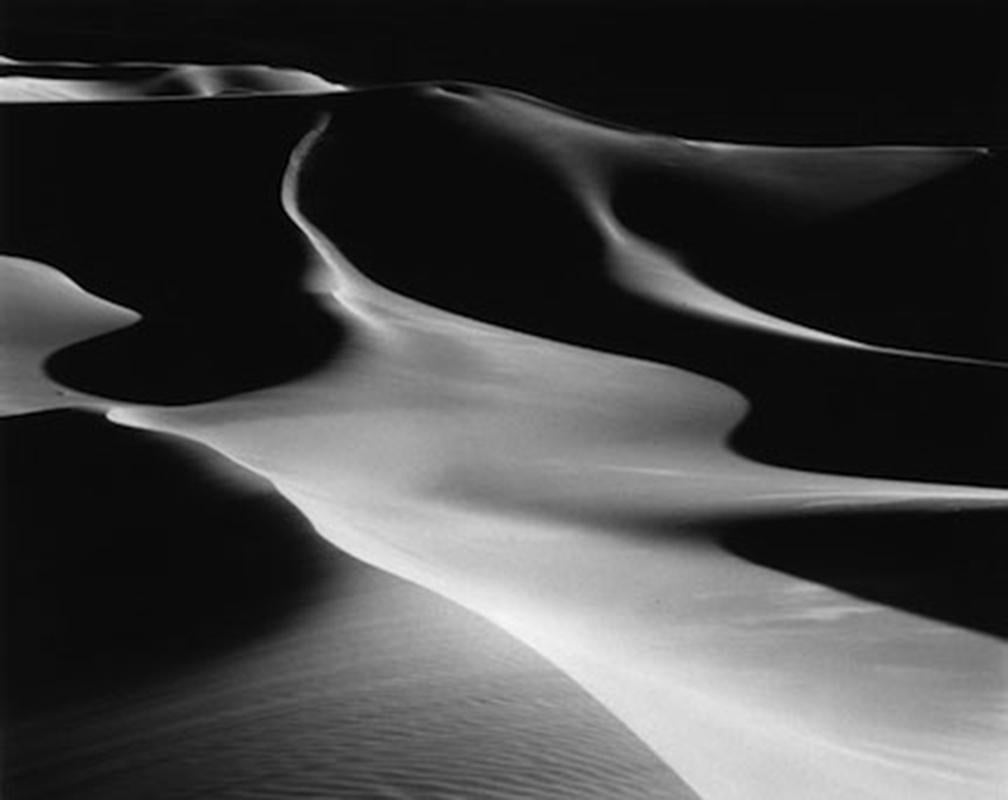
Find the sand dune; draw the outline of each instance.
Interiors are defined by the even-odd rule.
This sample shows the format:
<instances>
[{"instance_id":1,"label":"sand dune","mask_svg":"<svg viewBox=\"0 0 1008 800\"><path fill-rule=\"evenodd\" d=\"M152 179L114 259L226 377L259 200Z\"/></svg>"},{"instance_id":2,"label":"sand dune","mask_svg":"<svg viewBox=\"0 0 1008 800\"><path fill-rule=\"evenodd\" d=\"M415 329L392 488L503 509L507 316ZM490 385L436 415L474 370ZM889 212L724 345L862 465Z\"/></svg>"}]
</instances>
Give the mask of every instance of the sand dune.
<instances>
[{"instance_id":1,"label":"sand dune","mask_svg":"<svg viewBox=\"0 0 1008 800\"><path fill-rule=\"evenodd\" d=\"M577 302L594 290L618 296L617 288L692 314L776 332L837 343L837 338L761 312L718 291L699 268L720 239L743 237L751 248L767 233L790 232L817 218L871 204L983 157L979 149L927 148L776 148L696 142L619 130L568 115L513 93L487 91L463 84L410 88L363 97L359 113L333 113L333 133L313 149L300 202L310 220L321 219L345 249L369 258L369 248L384 247L371 271L461 310L503 317L511 308L477 309L478 292L461 292L451 282L468 276L493 286L524 279L545 285L568 279ZM672 253L636 233L614 207L626 194L627 205L644 203L665 218L665 234L675 242ZM378 204L399 209L414 238L360 242L384 223ZM406 274L401 264L420 247L429 248L439 271L425 280ZM463 270L465 251L490 238L507 254L484 253L480 265ZM773 261L740 269L756 269L772 281ZM528 314L533 299L524 296L513 315ZM431 187L445 184L453 190L432 196ZM449 232L439 226L437 218L452 220ZM410 129L409 141L398 141L399 130ZM359 156L352 161L341 156L348 147ZM352 191L331 192L335 180ZM492 186L495 191L478 193L479 185ZM651 185L638 188L644 174Z\"/></svg>"},{"instance_id":2,"label":"sand dune","mask_svg":"<svg viewBox=\"0 0 1008 800\"><path fill-rule=\"evenodd\" d=\"M299 95L324 94L347 90L344 86L303 71L259 65L232 65L117 63L105 65L71 62L32 63L0 57L0 103L87 102L214 98L271 94Z\"/></svg>"},{"instance_id":3,"label":"sand dune","mask_svg":"<svg viewBox=\"0 0 1008 800\"><path fill-rule=\"evenodd\" d=\"M5 745L5 798L119 798L180 796L292 798L305 797L484 796L506 798L695 798L667 768L580 688L508 635L439 597L342 554L319 538L301 515L263 481L204 448L112 425L97 414L60 410L0 420L5 468L16 474L18 491L5 503L4 620L9 737Z\"/></svg>"},{"instance_id":4,"label":"sand dune","mask_svg":"<svg viewBox=\"0 0 1008 800\"><path fill-rule=\"evenodd\" d=\"M997 575L1006 505L1002 428L1006 378L998 347L984 344L983 325L941 312L942 288L983 311L994 267L981 260L943 269L936 288L898 294L885 230L900 238L912 222L949 212L1001 170L999 158L975 149L881 148L816 150L702 143L618 129L512 93L464 84L403 86L308 98L281 97L187 104L129 103L72 109L105 174L100 213L83 202L96 176L73 155L52 155L45 138L60 110L55 104L6 108L23 132L25 206L2 246L64 271L88 293L18 261L0 264L19 288L15 306L34 310L14 320L14 341L33 341L5 356L16 376L11 411L61 407L57 387L117 424L189 438L262 476L331 543L374 568L372 602L411 627L433 624L437 600L429 592L404 612L392 574L475 613L528 645L594 696L670 768L634 790L615 777L606 797L683 791L672 770L702 798L980 798L1005 790L1004 664ZM603 733L500 796L573 791L616 733ZM402 762L406 791L494 796L496 767L468 757L429 784L412 785L420 763ZM957 252L988 223L975 213L955 228L923 234L937 260ZM865 324L858 307L824 302L805 269L854 298L879 290L887 304ZM878 247L842 252L864 260L840 271L827 248L835 238ZM69 173L72 215L54 216L45 199ZM513 728L515 775L535 750L523 721ZM391 743L379 715L352 729L361 742ZM465 659L484 652L481 635L460 634ZM225 220L205 216L224 197L236 204ZM382 623L374 647L400 645ZM249 133L244 151L227 148L235 131ZM151 149L166 153L168 167L148 164ZM36 378L43 358L52 384Z\"/></svg>"},{"instance_id":5,"label":"sand dune","mask_svg":"<svg viewBox=\"0 0 1008 800\"><path fill-rule=\"evenodd\" d=\"M87 294L57 270L24 259L0 256L0 268L3 272L3 291L0 295L0 333L3 343L0 353L0 400L4 413L11 414L72 405L78 400L68 398L68 393L45 378L43 362L50 353L77 342L133 323L140 317L135 313Z\"/></svg>"}]
</instances>

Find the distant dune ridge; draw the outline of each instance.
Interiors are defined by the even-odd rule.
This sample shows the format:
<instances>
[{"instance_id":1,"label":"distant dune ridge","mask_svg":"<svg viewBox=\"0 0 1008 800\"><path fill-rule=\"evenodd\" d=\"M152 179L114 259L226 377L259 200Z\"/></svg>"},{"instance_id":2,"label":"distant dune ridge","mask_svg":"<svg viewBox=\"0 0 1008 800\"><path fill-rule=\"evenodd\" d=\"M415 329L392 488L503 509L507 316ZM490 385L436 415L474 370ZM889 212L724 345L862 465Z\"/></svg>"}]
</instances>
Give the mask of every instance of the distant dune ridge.
<instances>
[{"instance_id":1,"label":"distant dune ridge","mask_svg":"<svg viewBox=\"0 0 1008 800\"><path fill-rule=\"evenodd\" d=\"M0 57L0 102L24 103L37 102L91 102L174 98L185 99L272 94L318 94L345 90L345 86L331 83L318 76L298 70L277 68L261 65L227 65L123 63L100 65L73 62L57 63L40 63L22 62Z\"/></svg>"},{"instance_id":2,"label":"distant dune ridge","mask_svg":"<svg viewBox=\"0 0 1008 800\"><path fill-rule=\"evenodd\" d=\"M614 797L975 800L1008 791L1004 626L1006 361L995 218L1002 208L1003 157L976 147L783 148L694 141L616 127L507 90L450 82L353 89L302 72L262 67L24 64L2 63L0 122L10 133L12 207L2 231L1 403L16 427L53 413L73 436L111 437L109 423L194 443L261 479L347 557L344 604L306 603L304 615L214 657L172 652L188 671L167 701L98 698L105 759L132 759L115 740L149 702L168 732L189 717L209 743L220 735L192 702L220 703L219 681L239 680L241 708L294 692L270 727L284 744L272 797L314 790L366 796L583 797L586 785ZM450 702L423 704L445 668L479 724L502 724L514 749L466 749ZM391 707L379 714L353 687L373 669L331 641L330 614L362 641L361 658L408 665L386 678ZM31 771L53 761L44 717L21 719L23 797L42 796ZM331 669L344 678L345 726L330 730L297 688L303 676L325 695ZM130 796L129 770L116 777L60 766L98 797ZM172 746L166 760L135 769L138 782L187 774L172 764L198 755ZM248 760L270 737L236 745L236 783L263 780ZM415 736L401 738L384 720L417 703ZM480 663L499 646L505 667L483 686ZM587 733L562 747L565 707ZM625 725L669 770L632 746ZM502 630L539 654L512 652ZM297 720L305 725L305 760L298 759ZM71 417L84 409L104 416L100 425ZM297 580L273 588L286 604Z\"/></svg>"}]
</instances>

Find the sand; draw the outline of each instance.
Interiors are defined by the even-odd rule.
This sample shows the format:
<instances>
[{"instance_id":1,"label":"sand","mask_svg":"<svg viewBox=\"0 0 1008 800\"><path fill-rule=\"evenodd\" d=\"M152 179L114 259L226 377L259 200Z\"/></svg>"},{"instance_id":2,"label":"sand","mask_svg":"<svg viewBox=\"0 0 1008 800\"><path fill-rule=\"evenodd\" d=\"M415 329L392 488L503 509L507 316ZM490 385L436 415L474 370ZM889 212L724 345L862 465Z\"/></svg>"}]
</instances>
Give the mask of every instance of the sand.
<instances>
[{"instance_id":1,"label":"sand","mask_svg":"<svg viewBox=\"0 0 1008 800\"><path fill-rule=\"evenodd\" d=\"M171 98L185 100L271 94L299 95L332 93L347 88L305 71L270 67L265 65L233 65L122 63L100 65L77 62L31 63L0 57L0 102L11 103L99 102L149 99L161 102Z\"/></svg>"},{"instance_id":2,"label":"sand","mask_svg":"<svg viewBox=\"0 0 1008 800\"><path fill-rule=\"evenodd\" d=\"M411 679L398 689L367 690L368 667L344 685L366 709L344 739L305 743L305 749L375 760L369 768L276 766L301 791L391 793L420 796L549 796L603 784L603 796L689 796L683 782L702 798L979 798L1003 791L1005 655L996 614L998 539L1006 511L1002 458L1003 356L966 320L960 328L940 309L941 290L912 291L864 324L857 306L824 303L801 276L816 241L864 236L863 264L825 278L859 297L889 262L885 235L975 195L1001 161L978 148L774 148L705 143L615 128L509 92L463 84L430 84L295 97L91 104L71 109L90 160L46 147L59 106L20 104L4 110L23 132L25 207L4 249L50 266L4 261L19 307L46 309L15 319L10 354L12 413L73 405L103 414L110 423L191 441L262 479L365 578L367 609L347 604L346 625L363 628L376 665L404 659ZM445 751L468 754L427 776L410 745L397 746L386 717L424 699L447 651L475 661L446 691L492 698L550 683L547 705L526 720L527 704L504 705L514 754L485 762L462 747L463 723L440 704L411 713L425 748L441 723L457 733ZM298 652L318 646L332 607L321 602L303 622L277 625ZM641 777L621 724L665 765ZM496 647L522 655L487 686L477 686ZM985 286L993 266L969 262L970 276L944 272L943 284ZM541 726L556 754L557 772L522 765L545 754L529 733ZM43 200L69 176L71 214L55 216ZM224 659L252 671L290 651L272 639L264 660ZM956 229L932 256L941 259L972 231ZM436 654L401 631L435 630ZM84 202L99 183L94 164L101 164L102 209ZM260 677L234 705L249 714ZM221 219L208 212L225 197L237 204ZM570 740L563 725L587 726L586 740ZM582 689L611 714L606 728L591 705ZM441 634L439 607L460 621ZM343 661L311 660L313 676ZM295 687L301 673L268 667ZM988 599L972 606L961 595L977 589ZM288 724L314 731L302 710ZM179 703L206 696L181 687Z\"/></svg>"},{"instance_id":3,"label":"sand","mask_svg":"<svg viewBox=\"0 0 1008 800\"><path fill-rule=\"evenodd\" d=\"M513 638L458 606L411 584L360 563L323 542L304 518L265 482L204 447L111 424L98 413L77 411L43 412L5 419L0 424L6 467L18 480L5 510L5 622L8 732L4 793L13 798L256 797L391 797L414 796L694 798L670 770L582 689Z\"/></svg>"}]
</instances>

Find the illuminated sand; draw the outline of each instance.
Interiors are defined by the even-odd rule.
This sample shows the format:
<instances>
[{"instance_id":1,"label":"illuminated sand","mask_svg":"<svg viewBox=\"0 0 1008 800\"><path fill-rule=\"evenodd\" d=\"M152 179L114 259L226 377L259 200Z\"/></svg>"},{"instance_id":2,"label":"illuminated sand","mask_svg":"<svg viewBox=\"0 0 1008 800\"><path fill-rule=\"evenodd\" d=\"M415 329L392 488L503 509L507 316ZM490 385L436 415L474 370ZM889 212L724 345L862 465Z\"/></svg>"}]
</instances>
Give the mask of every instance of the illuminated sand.
<instances>
[{"instance_id":1,"label":"illuminated sand","mask_svg":"<svg viewBox=\"0 0 1008 800\"><path fill-rule=\"evenodd\" d=\"M727 443L750 409L744 395L724 382L673 365L677 359L717 360L718 354L701 335L716 330L746 359L777 352L785 365L767 363L802 387L805 360L862 359L866 369L944 370L968 380L999 381L1002 367L986 354L937 355L860 341L758 310L716 289L684 258L623 226L608 206L609 188L622 172L643 165L714 198L697 221L717 227L704 213L773 207L768 226L796 226L883 200L983 157L977 151L890 148L826 152L702 144L616 131L509 94L479 88L419 86L377 97L377 122L431 118L510 151L560 184L575 215L596 236L598 264L556 265L585 278L560 299L522 281L521 265L482 306L466 287L501 278L447 273L419 246L417 262L375 277L345 253L342 204L356 203L353 143L368 129L368 108L341 127L339 97L294 152L283 185L283 207L311 244L310 300L347 330L347 344L327 364L280 385L187 407L131 403L72 393L75 403L107 411L112 422L192 438L264 477L340 550L473 610L538 651L598 699L704 798L979 798L996 793L1005 782L1004 647L987 633L868 599L744 560L724 537L739 520L783 519L799 525L821 513L857 525L856 512L939 515L1000 514L1005 492L944 481L900 481L771 466L740 454ZM6 370L32 374L31 390L13 392L16 412L68 404L38 378L40 362L57 348L93 334L94 319L119 329L130 316L74 291L51 272L30 273L19 263L9 265L20 307L45 306L50 319L27 314L14 331L29 330ZM425 285L440 309L387 288L398 280ZM697 334L671 347L655 338L665 324ZM486 240L486 253L465 251L475 265L507 243ZM83 371L52 369L70 385ZM864 473L880 471L866 451ZM534 332L597 349L552 342Z\"/></svg>"},{"instance_id":2,"label":"illuminated sand","mask_svg":"<svg viewBox=\"0 0 1008 800\"><path fill-rule=\"evenodd\" d=\"M495 798L694 798L669 769L575 683L497 627L434 594L362 563L329 546L268 484L202 447L113 425L97 414L62 410L0 420L6 468L18 476L18 492L5 505L5 550L18 564L4 567L15 628L5 630L10 719L5 746L4 797L91 800L189 796L282 798L321 797L481 796Z\"/></svg>"},{"instance_id":3,"label":"illuminated sand","mask_svg":"<svg viewBox=\"0 0 1008 800\"><path fill-rule=\"evenodd\" d=\"M303 71L256 65L159 64L142 63L99 66L76 62L26 63L0 57L0 102L15 103L88 102L182 99L215 98L230 96L275 94L321 94L342 91L344 87Z\"/></svg>"}]
</instances>

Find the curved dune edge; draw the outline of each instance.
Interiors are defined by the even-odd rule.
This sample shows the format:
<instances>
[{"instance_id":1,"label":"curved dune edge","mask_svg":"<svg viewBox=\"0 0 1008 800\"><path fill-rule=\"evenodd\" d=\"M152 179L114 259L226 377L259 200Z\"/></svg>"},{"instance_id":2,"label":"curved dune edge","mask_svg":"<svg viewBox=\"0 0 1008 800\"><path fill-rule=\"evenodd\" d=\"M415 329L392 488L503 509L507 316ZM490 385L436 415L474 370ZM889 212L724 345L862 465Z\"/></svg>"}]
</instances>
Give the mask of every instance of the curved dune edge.
<instances>
[{"instance_id":1,"label":"curved dune edge","mask_svg":"<svg viewBox=\"0 0 1008 800\"><path fill-rule=\"evenodd\" d=\"M115 798L221 797L238 792L281 800L299 797L375 797L418 792L456 797L487 796L529 800L698 800L634 735L575 682L506 632L438 595L362 563L328 544L267 482L213 452L169 435L137 431L110 423L99 415L73 409L0 419L4 464L18 492L4 501L4 545L17 559L3 573L17 602L5 610L6 674L13 692L4 711L8 734L4 776L5 797L87 800Z\"/></svg>"},{"instance_id":2,"label":"curved dune edge","mask_svg":"<svg viewBox=\"0 0 1008 800\"><path fill-rule=\"evenodd\" d=\"M102 65L76 62L22 62L0 57L0 103L108 102L113 101L190 99L270 95L313 95L347 91L347 87L302 70L259 65L170 64L137 62Z\"/></svg>"},{"instance_id":3,"label":"curved dune edge","mask_svg":"<svg viewBox=\"0 0 1008 800\"><path fill-rule=\"evenodd\" d=\"M460 602L531 645L588 689L706 798L750 797L770 790L782 797L889 797L912 788L917 797L970 797L996 786L1001 732L987 711L1001 689L997 676L977 672L976 664L995 664L1003 648L985 637L849 598L837 592L761 569L731 557L694 529L725 511L790 513L809 507L1003 508L1005 493L793 473L744 462L723 448L723 435L743 409L733 391L687 373L517 337L431 311L411 315L361 352L354 367L275 389L187 410L112 407L107 416L121 424L175 433L212 447L271 481L334 544L362 560ZM973 734L951 742L946 727L972 718ZM662 430L661 446L641 445L639 425ZM480 398L486 368L498 367L498 387ZM640 522L640 515L662 521L656 532ZM444 338L453 327L466 344Z\"/></svg>"},{"instance_id":4,"label":"curved dune edge","mask_svg":"<svg viewBox=\"0 0 1008 800\"><path fill-rule=\"evenodd\" d=\"M0 413L12 414L92 404L85 396L68 388L60 387L47 378L42 365L50 353L74 343L129 326L141 319L139 314L89 294L55 268L23 258L0 256L0 363ZM95 401L94 407L105 407L104 401Z\"/></svg>"},{"instance_id":5,"label":"curved dune edge","mask_svg":"<svg viewBox=\"0 0 1008 800\"><path fill-rule=\"evenodd\" d=\"M313 244L318 258L336 272L332 311L360 331L359 346L343 363L302 381L186 410L105 404L114 422L176 433L209 445L272 481L328 539L355 556L443 594L495 622L537 649L596 695L705 798L968 798L990 795L1003 785L1004 719L997 716L1004 649L987 637L855 599L821 586L765 570L726 554L702 531L726 514L797 513L808 508L897 507L923 509L1005 508L1005 491L818 475L755 464L730 452L724 441L747 407L735 390L689 372L548 342L449 314L379 288L349 265L332 242L296 209L298 171L323 133L321 128L296 151L283 191L288 211ZM837 347L862 347L740 307L681 271L673 273L667 299L687 310L778 335L811 337ZM948 159L914 149L890 191L976 156ZM631 284L645 282L642 246L614 227L609 241ZM584 193L601 225L610 225L598 189ZM797 164L790 191L801 201L807 177ZM576 175L598 176L598 166L577 164ZM593 148L605 149L594 132L584 134ZM866 199L852 190L842 204ZM766 184L754 176L757 195Z\"/></svg>"},{"instance_id":6,"label":"curved dune edge","mask_svg":"<svg viewBox=\"0 0 1008 800\"><path fill-rule=\"evenodd\" d=\"M516 92L475 85L429 83L399 87L457 125L484 135L488 145L511 147L563 185L603 243L606 279L612 288L669 311L770 335L885 355L981 366L1002 366L1002 361L868 343L760 310L727 294L694 268L693 259L650 240L620 220L613 206L614 186L625 173L642 169L672 183L701 185L716 199L768 217L769 224L798 229L812 222L864 208L950 174L986 157L984 148L900 146L829 147L783 147L696 141L620 128L551 105ZM315 247L332 261L340 237L327 231L327 221L311 211L295 210ZM348 258L335 257L343 265L338 275L343 299L349 303L358 275L363 279L366 294L381 290ZM314 153L306 152L309 176L332 151L339 153L342 131L337 128L328 142L322 123ZM766 269L768 265L756 264L745 268ZM292 199L287 208L304 204Z\"/></svg>"},{"instance_id":7,"label":"curved dune edge","mask_svg":"<svg viewBox=\"0 0 1008 800\"><path fill-rule=\"evenodd\" d=\"M727 451L722 440L744 407L732 390L685 372L537 341L417 307L395 323L382 319L385 337L369 323L371 346L358 353L355 366L295 384L186 410L105 406L113 422L178 434L211 447L270 480L333 543L361 560L433 590L484 616L532 646L588 689L705 797L746 797L769 790L782 797L888 797L911 788L920 797L969 797L998 784L996 722L980 722L1001 688L997 677L976 672L976 664L994 664L1003 648L986 637L913 617L728 557L700 528L726 513L795 513L809 507L1004 508L1004 492L818 476L753 465ZM72 299L104 312L103 329L125 320L106 304L78 294ZM69 282L35 281L48 307ZM975 736L952 742L946 731L971 717ZM655 445L642 444L640 426L662 434ZM487 371L499 373L496 389L481 393Z\"/></svg>"},{"instance_id":8,"label":"curved dune edge","mask_svg":"<svg viewBox=\"0 0 1008 800\"><path fill-rule=\"evenodd\" d=\"M736 458L722 444L743 406L732 391L687 373L598 356L503 335L431 312L379 330L353 365L288 389L276 389L198 409L167 412L135 408L113 410L112 421L190 436L270 478L328 540L360 559L429 588L484 616L533 647L588 689L705 798L745 798L767 794L787 798L972 797L998 785L1004 732L986 711L1001 693L1000 679L976 665L997 665L1004 648L985 636L868 603L829 589L762 569L725 554L711 538L694 533L723 514L798 513L809 506L938 509L1004 508L1004 492L840 478L765 468Z\"/></svg>"},{"instance_id":9,"label":"curved dune edge","mask_svg":"<svg viewBox=\"0 0 1008 800\"><path fill-rule=\"evenodd\" d=\"M446 509L431 526L451 530L449 549L462 543L465 531L489 525L499 530L499 542L530 542L529 557L544 574L528 580L529 564L519 557L503 569L500 545L491 546L481 569L470 554L446 553L439 570L430 563L432 549L417 546L413 534L388 532L368 518L363 539L345 530L348 502L326 507L320 478L289 488L327 534L346 547L347 537L386 567L393 558L403 573L479 611L533 645L589 687L706 797L790 796L885 797L912 790L917 796L964 797L1003 778L994 753L1005 732L979 727L976 741L952 746L904 730L905 741L895 748L874 726L831 740L830 731L845 727L836 717L859 705L867 717L876 711L860 694L897 699L886 722L905 724L920 696L898 669L880 680L868 663L857 664L858 678L805 674L806 687L819 679L836 690L816 710L793 707L799 696L764 704L749 698L735 706L730 699L742 686L700 689L714 672L739 670L722 651L719 631L708 631L701 664L675 664L654 655L654 630L627 635L627 608L641 609L647 599L679 605L663 596L666 585L682 581L675 600L683 602L699 586L694 606L737 607L714 625L774 625L773 620L832 624L811 641L762 643L763 655L774 667L828 672L844 659L843 627L849 626L856 644L867 616L876 636L909 643L925 629L941 630L988 664L998 663L999 645L975 634L922 620L728 559L709 541L699 546L691 532L733 509L751 513L794 513L809 508L1004 508L1005 492L813 475L751 464L728 451L724 441L745 408L732 390L677 369L664 369L512 335L408 301L369 283L297 209L297 178L321 127L295 153L284 205L338 277L337 300L386 343L414 341L416 354L448 356L442 349L492 374L509 373L524 413L553 419L559 399L566 420L560 446L521 440L522 457L495 453L515 441L511 423L498 421L499 409L447 440L476 438L502 424L508 433L492 437L493 445L465 444L463 463L419 494L489 505L496 513L493 521ZM633 538L641 517L664 519L671 536L686 534L697 563L652 565L650 546L633 553L611 528ZM603 438L655 425L674 451L631 444L623 454L629 463L605 463L619 447L596 448L580 433L599 429L595 402L613 414ZM552 521L555 553L534 553L543 516ZM573 584L596 601L562 597L571 587L569 558L585 569ZM531 583L556 616L551 627L543 606L528 600ZM721 745L732 737L747 739L731 757ZM671 732L663 719L685 720L682 734ZM604 659L637 646L636 657ZM661 398L677 411L652 406L650 398ZM548 387L535 386L536 376L554 376ZM605 617L614 622L608 634L597 631ZM546 438L546 427L522 421ZM787 323L772 321L779 332L788 332ZM619 579L606 578L617 563ZM397 497L419 493L401 487ZM603 361L614 372L598 374ZM733 591L709 588L734 583Z\"/></svg>"},{"instance_id":10,"label":"curved dune edge","mask_svg":"<svg viewBox=\"0 0 1008 800\"><path fill-rule=\"evenodd\" d=\"M717 191L741 195L747 203L776 205L784 216L803 222L866 206L957 169L986 154L985 148L881 146L843 147L785 147L691 140L612 126L601 120L577 114L521 93L459 82L405 84L424 98L454 105L453 112L472 113L472 124L519 140L567 177L586 214L606 240L612 279L627 291L679 311L766 332L897 356L924 357L945 362L989 366L1001 365L997 361L868 344L769 314L726 295L692 272L679 257L640 236L618 220L612 207L611 173L645 163L650 170L704 182ZM0 103L186 99L273 95L306 95L353 91L364 92L301 70L254 65L215 65L132 63L97 65L78 62L20 62L0 56Z\"/></svg>"}]
</instances>

